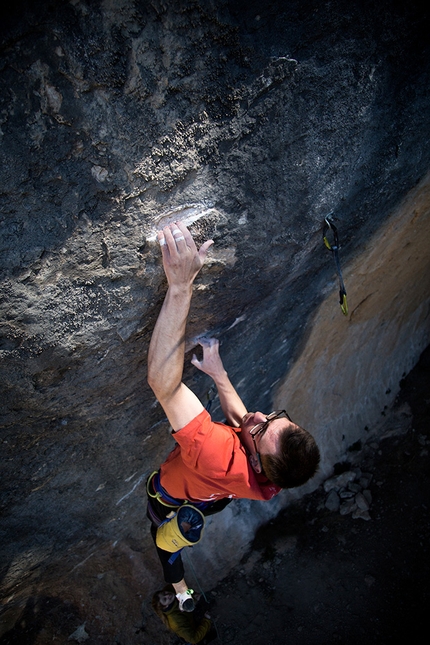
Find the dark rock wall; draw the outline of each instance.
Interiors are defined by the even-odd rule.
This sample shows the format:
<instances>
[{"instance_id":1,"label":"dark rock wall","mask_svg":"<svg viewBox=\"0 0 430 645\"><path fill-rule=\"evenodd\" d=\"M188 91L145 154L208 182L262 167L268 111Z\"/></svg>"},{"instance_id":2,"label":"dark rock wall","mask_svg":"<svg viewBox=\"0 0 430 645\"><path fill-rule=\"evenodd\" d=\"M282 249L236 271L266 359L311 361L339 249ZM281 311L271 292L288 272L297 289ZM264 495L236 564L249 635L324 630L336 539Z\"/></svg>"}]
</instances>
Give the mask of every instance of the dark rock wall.
<instances>
[{"instance_id":1,"label":"dark rock wall","mask_svg":"<svg viewBox=\"0 0 430 645\"><path fill-rule=\"evenodd\" d=\"M341 263L354 262L429 169L429 77L428 18L420 2L328 2L150 1L54 2L17 2L2 12L0 75L1 375L2 493L5 590L42 578L55 557L61 572L69 571L97 548L108 562L114 543L135 557L136 585L148 589L160 573L153 559L144 518L143 482L172 446L164 416L146 384L146 354L151 331L166 288L154 236L158 225L179 215L190 223L199 241L211 235L216 243L197 285L189 329L189 348L200 333L219 334L227 368L250 409L271 410L275 395L312 336L315 313L325 297L337 293L332 260L320 241L323 216L333 210L342 240ZM262 509L245 503L233 512L242 514L244 542L253 526L247 510L261 518L277 510L277 504ZM187 364L186 381L204 398L210 382ZM421 317L414 351L404 359L409 364L426 338ZM307 397L309 407L322 394L314 389ZM333 344L331 358L342 349ZM336 313L346 325L334 298Z\"/></svg>"}]
</instances>

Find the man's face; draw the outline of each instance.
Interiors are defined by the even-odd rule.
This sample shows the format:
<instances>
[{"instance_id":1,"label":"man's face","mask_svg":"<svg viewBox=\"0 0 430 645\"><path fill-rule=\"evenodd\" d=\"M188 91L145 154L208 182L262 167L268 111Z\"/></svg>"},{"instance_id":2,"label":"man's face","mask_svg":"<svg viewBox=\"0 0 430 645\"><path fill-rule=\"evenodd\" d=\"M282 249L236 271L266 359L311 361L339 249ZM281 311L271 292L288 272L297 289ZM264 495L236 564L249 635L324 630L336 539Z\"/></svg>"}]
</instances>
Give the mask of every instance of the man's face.
<instances>
[{"instance_id":1,"label":"man's face","mask_svg":"<svg viewBox=\"0 0 430 645\"><path fill-rule=\"evenodd\" d=\"M173 601L175 599L175 595L173 592L167 591L163 591L158 594L158 595L161 606L164 608L168 607Z\"/></svg>"},{"instance_id":2,"label":"man's face","mask_svg":"<svg viewBox=\"0 0 430 645\"><path fill-rule=\"evenodd\" d=\"M259 411L254 413L248 413L242 418L241 427L240 439L250 456L250 460L254 470L259 471L256 467L259 458L255 459L257 453L262 454L276 454L279 450L280 435L282 430L287 429L293 429L297 427L292 421L285 417L277 418L269 422L265 431L255 435L254 440L251 433L259 424L264 424L267 420L267 416Z\"/></svg>"}]
</instances>

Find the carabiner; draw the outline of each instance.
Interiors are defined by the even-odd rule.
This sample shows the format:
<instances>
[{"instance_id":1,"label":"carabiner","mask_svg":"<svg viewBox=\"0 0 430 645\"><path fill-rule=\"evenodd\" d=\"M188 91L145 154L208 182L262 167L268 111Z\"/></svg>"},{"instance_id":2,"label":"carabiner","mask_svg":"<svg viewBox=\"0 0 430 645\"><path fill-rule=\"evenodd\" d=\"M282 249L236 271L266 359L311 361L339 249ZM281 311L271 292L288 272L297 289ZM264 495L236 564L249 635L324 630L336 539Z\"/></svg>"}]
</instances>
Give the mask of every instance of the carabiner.
<instances>
[{"instance_id":1,"label":"carabiner","mask_svg":"<svg viewBox=\"0 0 430 645\"><path fill-rule=\"evenodd\" d=\"M329 251L333 251L339 249L338 234L337 229L330 217L332 214L332 212L326 216L324 220L323 235L323 240L325 245ZM334 244L330 244L326 234L329 229L333 232Z\"/></svg>"}]
</instances>

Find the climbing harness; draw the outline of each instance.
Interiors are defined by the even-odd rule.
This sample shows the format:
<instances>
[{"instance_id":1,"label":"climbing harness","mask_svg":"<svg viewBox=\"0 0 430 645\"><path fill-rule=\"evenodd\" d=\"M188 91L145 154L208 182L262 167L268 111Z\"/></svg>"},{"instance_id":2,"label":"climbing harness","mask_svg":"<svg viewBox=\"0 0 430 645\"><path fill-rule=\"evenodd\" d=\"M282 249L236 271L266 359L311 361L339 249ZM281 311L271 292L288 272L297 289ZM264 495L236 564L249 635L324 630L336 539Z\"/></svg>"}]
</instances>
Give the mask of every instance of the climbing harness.
<instances>
[{"instance_id":1,"label":"climbing harness","mask_svg":"<svg viewBox=\"0 0 430 645\"><path fill-rule=\"evenodd\" d=\"M191 503L186 500L181 500L171 497L161 485L158 471L154 471L149 477L146 485L148 497L148 512L152 522L157 527L156 538L156 545L163 550L172 553L168 563L172 564L181 551L186 546L192 546L200 541L206 520L202 512L211 504L207 502L199 502ZM151 498L171 510L163 521L157 516L156 509L152 507ZM188 525L186 532L182 530L183 525Z\"/></svg>"},{"instance_id":2,"label":"climbing harness","mask_svg":"<svg viewBox=\"0 0 430 645\"><path fill-rule=\"evenodd\" d=\"M324 218L323 235L323 240L326 247L333 255L339 280L339 300L341 309L345 317L348 313L348 308L346 296L346 291L341 271L338 252L339 250L339 242L337 229L331 218L332 213L330 213ZM327 237L327 234L330 229L333 235L333 243L330 243Z\"/></svg>"},{"instance_id":3,"label":"climbing harness","mask_svg":"<svg viewBox=\"0 0 430 645\"><path fill-rule=\"evenodd\" d=\"M185 502L182 500L178 500L170 496L161 485L158 471L154 471L149 477L146 484L147 492L148 496L160 502L164 506L169 507L175 510Z\"/></svg>"},{"instance_id":4,"label":"climbing harness","mask_svg":"<svg viewBox=\"0 0 430 645\"><path fill-rule=\"evenodd\" d=\"M147 489L147 493L150 498L155 499L163 505L170 508L174 511L185 504L191 503L186 500L177 499L169 495L165 489L161 486L159 471L154 471L149 477L146 485ZM210 502L192 502L193 506L198 508L201 511L205 510L210 504Z\"/></svg>"}]
</instances>

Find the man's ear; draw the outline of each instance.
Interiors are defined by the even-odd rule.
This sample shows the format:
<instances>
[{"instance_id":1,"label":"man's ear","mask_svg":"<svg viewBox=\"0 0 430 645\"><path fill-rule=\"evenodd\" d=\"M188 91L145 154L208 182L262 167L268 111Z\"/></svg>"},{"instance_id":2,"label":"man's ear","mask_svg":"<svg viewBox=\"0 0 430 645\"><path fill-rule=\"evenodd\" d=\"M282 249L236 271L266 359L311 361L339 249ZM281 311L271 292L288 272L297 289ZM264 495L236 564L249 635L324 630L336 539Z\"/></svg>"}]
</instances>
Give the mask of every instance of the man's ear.
<instances>
[{"instance_id":1,"label":"man's ear","mask_svg":"<svg viewBox=\"0 0 430 645\"><path fill-rule=\"evenodd\" d=\"M261 473L262 471L261 463L259 458L257 454L253 455L250 455L249 458L250 463L253 469L256 473Z\"/></svg>"}]
</instances>

